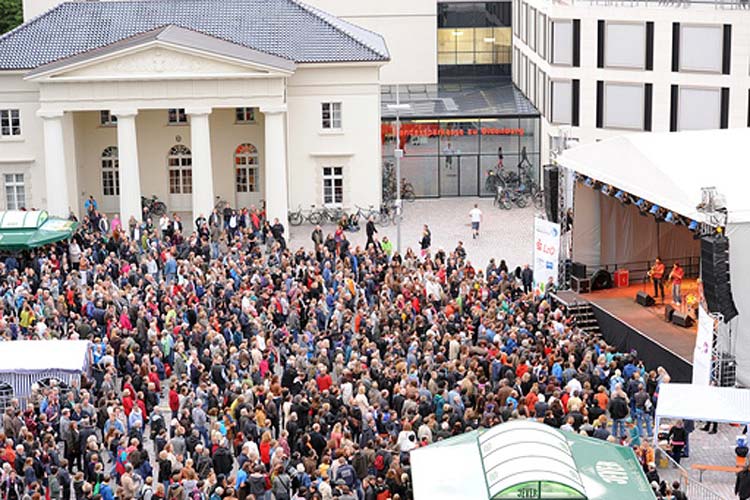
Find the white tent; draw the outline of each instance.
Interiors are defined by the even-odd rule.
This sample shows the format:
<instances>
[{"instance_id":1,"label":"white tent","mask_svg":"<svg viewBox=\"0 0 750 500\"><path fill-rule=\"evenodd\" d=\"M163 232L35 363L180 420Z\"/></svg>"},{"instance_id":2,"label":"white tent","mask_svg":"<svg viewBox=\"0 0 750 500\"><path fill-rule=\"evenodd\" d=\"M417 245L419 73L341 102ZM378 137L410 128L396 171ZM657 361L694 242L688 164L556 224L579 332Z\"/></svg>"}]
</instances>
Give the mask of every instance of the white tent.
<instances>
[{"instance_id":1,"label":"white tent","mask_svg":"<svg viewBox=\"0 0 750 500\"><path fill-rule=\"evenodd\" d=\"M683 384L670 383L660 385L659 394L655 415L656 419L656 425L658 429L658 421L662 418L684 419L732 423L750 423L750 390L730 387L719 387L689 384Z\"/></svg>"},{"instance_id":2,"label":"white tent","mask_svg":"<svg viewBox=\"0 0 750 500\"><path fill-rule=\"evenodd\" d=\"M80 380L80 375L89 371L91 364L90 342L81 340L42 340L38 341L24 340L0 342L0 381L9 385L13 390L13 396L20 398L24 404L24 399L31 394L32 385L46 379L55 379L67 385Z\"/></svg>"},{"instance_id":3,"label":"white tent","mask_svg":"<svg viewBox=\"0 0 750 500\"><path fill-rule=\"evenodd\" d=\"M704 216L695 209L702 200L701 188L714 187L725 197L728 214L727 234L730 244L730 263L733 299L740 315L732 324L738 367L738 380L745 385L750 385L750 287L745 286L744 279L750 276L750 249L750 196L748 192L750 173L747 167L747 146L750 142L750 128L669 133L631 134L575 147L565 151L556 159L559 165L645 200L693 220L704 221ZM599 264L603 251L601 235L605 228L599 210L593 209L580 214L577 210L574 231L574 259ZM673 225L661 224L663 230L672 232L661 236L662 245L668 245L667 254L673 247L685 245L685 236ZM606 205L616 202L613 198L600 196L591 189L579 190L586 200L576 198L576 203L601 205L603 214ZM576 251L577 240L585 240L583 258ZM632 248L629 253L642 260L643 248ZM638 230L638 238L654 238L646 231ZM622 228L609 229L610 233L621 232ZM634 225L646 224L642 220ZM674 243L679 238L682 243Z\"/></svg>"}]
</instances>

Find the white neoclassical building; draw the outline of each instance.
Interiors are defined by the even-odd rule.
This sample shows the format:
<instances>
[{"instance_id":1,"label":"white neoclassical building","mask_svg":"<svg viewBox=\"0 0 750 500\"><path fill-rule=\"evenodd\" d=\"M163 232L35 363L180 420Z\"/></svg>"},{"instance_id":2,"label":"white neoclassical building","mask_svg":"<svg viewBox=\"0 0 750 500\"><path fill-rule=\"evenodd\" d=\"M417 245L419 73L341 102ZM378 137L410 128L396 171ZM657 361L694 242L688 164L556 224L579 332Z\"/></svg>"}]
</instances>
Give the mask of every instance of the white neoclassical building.
<instances>
[{"instance_id":1,"label":"white neoclassical building","mask_svg":"<svg viewBox=\"0 0 750 500\"><path fill-rule=\"evenodd\" d=\"M4 190L1 208L44 207L57 216L81 211L84 200L93 195L105 212L119 213L123 221L141 215L141 196L155 195L188 220L211 212L218 196L234 206L250 206L265 201L269 217L286 221L288 207L333 204L346 206L376 204L380 201L381 146L380 141L380 69L390 58L383 37L294 0L138 0L105 2L66 2L27 21L24 25L0 37L0 174Z\"/></svg>"}]
</instances>

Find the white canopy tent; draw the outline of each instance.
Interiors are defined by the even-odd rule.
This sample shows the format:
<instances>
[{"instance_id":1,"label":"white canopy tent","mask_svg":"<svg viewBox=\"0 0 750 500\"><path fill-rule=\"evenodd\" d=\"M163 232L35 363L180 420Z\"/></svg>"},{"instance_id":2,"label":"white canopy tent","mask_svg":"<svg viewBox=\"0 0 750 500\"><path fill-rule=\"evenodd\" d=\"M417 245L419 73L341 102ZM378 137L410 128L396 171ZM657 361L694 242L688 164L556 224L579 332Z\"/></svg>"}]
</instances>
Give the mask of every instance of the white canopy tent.
<instances>
[{"instance_id":1,"label":"white canopy tent","mask_svg":"<svg viewBox=\"0 0 750 500\"><path fill-rule=\"evenodd\" d=\"M740 317L732 322L734 351L738 364L737 377L742 384L750 386L750 287L743 286L743 278L750 276L750 203L748 185L750 174L746 166L747 146L750 142L750 128L669 133L630 134L576 147L565 151L557 158L558 165L608 185L693 220L707 222L696 207L702 202L702 188L715 187L725 198L728 214L727 234L730 244L730 263L733 297ZM575 210L573 258L596 265L601 263L603 253L622 255L623 233L627 231L635 242L627 251L629 256L637 256L637 260L643 260L646 250L654 240L663 242L661 250L669 257L681 258L686 255L677 255L677 247L685 248L695 256L695 242L684 234L684 228L662 223L661 230L670 232L655 237L645 229L646 219L632 216L638 211L632 205L619 213L618 217L627 218L629 226L617 225L612 229L613 220L608 217L616 200L589 189L576 191L576 207L585 205L586 211ZM606 231L609 237L622 239L609 246L603 235ZM614 249L605 253L604 245Z\"/></svg>"},{"instance_id":2,"label":"white canopy tent","mask_svg":"<svg viewBox=\"0 0 750 500\"><path fill-rule=\"evenodd\" d=\"M713 422L736 423L746 424L750 422L750 390L730 387L720 387L690 384L667 383L660 386L655 415L655 429L659 428L660 422L662 418L697 420Z\"/></svg>"},{"instance_id":3,"label":"white canopy tent","mask_svg":"<svg viewBox=\"0 0 750 500\"><path fill-rule=\"evenodd\" d=\"M22 340L0 342L0 381L9 385L13 390L13 396L19 398L24 405L25 399L31 394L33 385L47 379L55 379L67 385L80 380L80 375L89 371L91 364L90 342L81 340Z\"/></svg>"}]
</instances>

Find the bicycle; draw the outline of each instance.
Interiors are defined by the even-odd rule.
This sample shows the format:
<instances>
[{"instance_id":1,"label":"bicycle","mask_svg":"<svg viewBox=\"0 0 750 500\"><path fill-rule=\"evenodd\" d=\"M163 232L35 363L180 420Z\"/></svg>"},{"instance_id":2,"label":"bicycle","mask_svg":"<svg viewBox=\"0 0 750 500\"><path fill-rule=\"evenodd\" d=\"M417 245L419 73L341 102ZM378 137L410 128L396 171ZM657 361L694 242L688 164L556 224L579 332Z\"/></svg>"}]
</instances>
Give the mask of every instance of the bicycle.
<instances>
[{"instance_id":1,"label":"bicycle","mask_svg":"<svg viewBox=\"0 0 750 500\"><path fill-rule=\"evenodd\" d=\"M310 220L310 214L306 215L304 213L301 205L299 205L297 210L293 211L288 214L288 221L291 226L298 226L302 224L306 220Z\"/></svg>"},{"instance_id":2,"label":"bicycle","mask_svg":"<svg viewBox=\"0 0 750 500\"><path fill-rule=\"evenodd\" d=\"M361 217L368 221L372 217L379 219L380 213L378 210L374 209L374 205L370 205L368 209L365 209L357 205L354 206L358 209L350 215L350 219L358 224Z\"/></svg>"},{"instance_id":3,"label":"bicycle","mask_svg":"<svg viewBox=\"0 0 750 500\"><path fill-rule=\"evenodd\" d=\"M141 201L142 211L147 212L152 215L159 217L167 213L167 208L164 202L159 200L156 195L152 195L150 198L141 196Z\"/></svg>"},{"instance_id":4,"label":"bicycle","mask_svg":"<svg viewBox=\"0 0 750 500\"><path fill-rule=\"evenodd\" d=\"M215 196L216 202L214 208L216 210L222 215L225 209L230 207L230 205L228 201L224 200L219 196Z\"/></svg>"}]
</instances>

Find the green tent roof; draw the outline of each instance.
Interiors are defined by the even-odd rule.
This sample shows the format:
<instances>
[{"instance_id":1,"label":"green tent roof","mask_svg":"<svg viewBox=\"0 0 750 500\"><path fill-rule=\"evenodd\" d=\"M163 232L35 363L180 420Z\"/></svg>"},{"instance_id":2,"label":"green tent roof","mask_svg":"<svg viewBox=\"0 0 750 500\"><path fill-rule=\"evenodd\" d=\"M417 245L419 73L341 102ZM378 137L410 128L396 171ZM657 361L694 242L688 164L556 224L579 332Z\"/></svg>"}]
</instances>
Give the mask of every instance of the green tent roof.
<instances>
[{"instance_id":1,"label":"green tent roof","mask_svg":"<svg viewBox=\"0 0 750 500\"><path fill-rule=\"evenodd\" d=\"M602 500L616 498L651 499L655 498L637 459L632 449L596 439L561 431L531 420L516 420L485 430L472 431L413 451L411 455L416 499L439 498L447 500L465 498L492 500L518 499L573 500Z\"/></svg>"},{"instance_id":2,"label":"green tent roof","mask_svg":"<svg viewBox=\"0 0 750 500\"><path fill-rule=\"evenodd\" d=\"M25 250L40 247L52 243L70 238L79 223L70 220L50 217L46 211L0 211L0 250L8 251Z\"/></svg>"}]
</instances>

